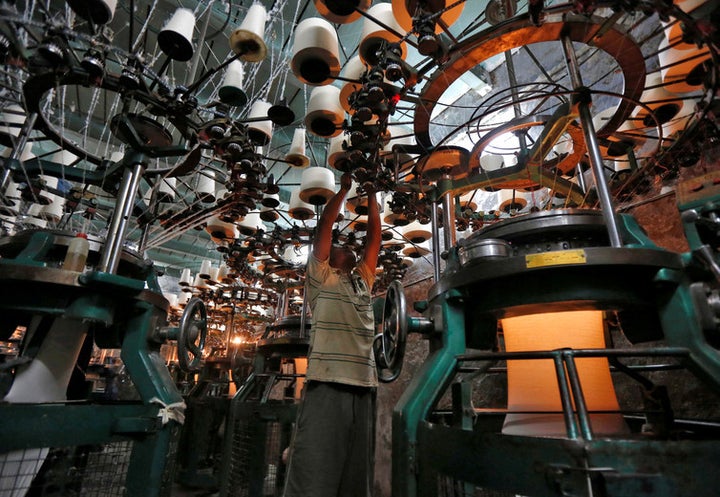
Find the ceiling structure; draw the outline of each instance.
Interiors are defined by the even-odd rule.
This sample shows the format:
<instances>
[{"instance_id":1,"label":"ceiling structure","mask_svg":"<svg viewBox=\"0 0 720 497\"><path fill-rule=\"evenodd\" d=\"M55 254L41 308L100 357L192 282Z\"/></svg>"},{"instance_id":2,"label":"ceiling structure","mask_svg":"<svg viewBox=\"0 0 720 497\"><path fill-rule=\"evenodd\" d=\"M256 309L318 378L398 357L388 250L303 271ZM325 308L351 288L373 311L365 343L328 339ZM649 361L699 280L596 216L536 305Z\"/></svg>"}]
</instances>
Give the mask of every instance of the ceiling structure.
<instances>
[{"instance_id":1,"label":"ceiling structure","mask_svg":"<svg viewBox=\"0 0 720 497\"><path fill-rule=\"evenodd\" d=\"M403 233L402 225L414 220L429 223L433 195L452 189L462 205L451 219L460 232L531 210L578 206L599 207L602 201L588 165L592 162L577 110L578 99L589 97L604 170L614 202L628 202L675 177L679 163L699 160L702 141L711 138L715 124L708 118L717 86L717 33L701 29L711 14L710 2L677 2L677 11L654 2L546 2L502 0L449 3L425 17L430 27L417 24L407 34L378 15L380 2L336 2L342 8L358 9L355 22L330 24L338 39L340 74L329 76L329 86L357 88L357 98L336 133L350 145L333 158L332 137L313 132L306 119L311 93L324 85L302 83L292 68L297 26L327 8L323 1L145 0L119 2L110 23L91 23L78 7L113 2L3 2L2 35L6 61L0 94L6 155L15 147L26 115L38 114L15 182L34 185L37 174L60 176L51 192L70 197L74 187L79 201L58 217L44 216L51 227L106 236L119 193L122 174L132 162L132 126L152 148L133 208L127 238L130 247L146 249L146 256L175 277L186 267L197 273L204 259L220 262L237 246L256 235L256 226L242 226L242 219L278 187L278 220L261 222L265 234L276 232L280 243L258 242L271 260L286 246L306 243L315 221L294 218L286 212L292 192L300 190L304 169L287 161L296 128L305 130L305 153L311 166L330 167L336 179L348 168L360 182L374 181L394 208L385 212L388 251L426 257L431 244ZM257 4L266 12L263 40L267 52L255 62L236 52L238 30ZM400 61L389 45L363 75L346 76L371 25L392 43L401 41L406 58ZM192 50L170 56L159 41L178 8L193 12ZM270 122L251 115L260 100L284 114L269 131L269 142L232 140ZM239 57L244 73L241 88L247 101L239 105L220 96L229 62ZM239 226L240 234L224 238L206 227L216 217ZM6 227L31 221L34 191ZM359 244L363 231L351 232L355 214L349 212L342 224L346 243ZM392 1L395 17L408 7L424 3ZM677 51L691 64L667 59ZM367 95L382 88L380 105ZM257 164L234 174L246 159ZM100 74L91 73L98 58L102 60ZM137 87L128 86L134 77L143 80ZM266 271L251 259L252 271ZM567 64L569 50L578 62Z\"/></svg>"}]
</instances>

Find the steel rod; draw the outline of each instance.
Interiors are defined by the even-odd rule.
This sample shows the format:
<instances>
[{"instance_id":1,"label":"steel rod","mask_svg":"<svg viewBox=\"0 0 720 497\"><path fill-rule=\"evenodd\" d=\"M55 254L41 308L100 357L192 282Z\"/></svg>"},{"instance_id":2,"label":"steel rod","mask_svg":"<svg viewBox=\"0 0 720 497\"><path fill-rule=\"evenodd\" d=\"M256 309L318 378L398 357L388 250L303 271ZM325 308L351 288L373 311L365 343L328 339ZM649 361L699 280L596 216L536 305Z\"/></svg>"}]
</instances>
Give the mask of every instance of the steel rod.
<instances>
[{"instance_id":1,"label":"steel rod","mask_svg":"<svg viewBox=\"0 0 720 497\"><path fill-rule=\"evenodd\" d=\"M455 244L456 238L455 234L454 197L452 190L446 187L443 197L443 213L444 227L443 231L444 237L444 250L449 253L449 252ZM451 183L451 177L447 174L443 174L443 183Z\"/></svg>"},{"instance_id":2,"label":"steel rod","mask_svg":"<svg viewBox=\"0 0 720 497\"><path fill-rule=\"evenodd\" d=\"M572 354L564 353L562 355L567 373L579 422L582 437L586 440L592 440L593 437L589 419L589 415L580 382L576 365Z\"/></svg>"},{"instance_id":3,"label":"steel rod","mask_svg":"<svg viewBox=\"0 0 720 497\"><path fill-rule=\"evenodd\" d=\"M99 266L99 271L110 273L112 274L116 272L118 266L127 229L134 204L134 201L145 166L144 164L138 161L133 165L132 169L126 169L121 184L115 208L108 231L101 260Z\"/></svg>"},{"instance_id":4,"label":"steel rod","mask_svg":"<svg viewBox=\"0 0 720 497\"><path fill-rule=\"evenodd\" d=\"M30 132L34 126L37 118L37 113L31 113L26 118L16 142L7 160L9 162L13 162L19 160L27 143ZM0 178L0 193L4 194L9 182L11 171L7 164L3 169L2 175Z\"/></svg>"},{"instance_id":5,"label":"steel rod","mask_svg":"<svg viewBox=\"0 0 720 497\"><path fill-rule=\"evenodd\" d=\"M562 356L558 354L553 356L553 360L556 372L564 419L568 438L573 439L578 439L578 429L576 420L574 414L564 365Z\"/></svg>"},{"instance_id":6,"label":"steel rod","mask_svg":"<svg viewBox=\"0 0 720 497\"><path fill-rule=\"evenodd\" d=\"M590 110L591 103L588 89L584 87L572 41L567 35L562 35L561 41L568 71L574 90L581 92L578 101L578 109L583 133L595 182L602 213L607 227L611 247L623 247L619 231L617 218L614 209L608 184L605 177L602 157Z\"/></svg>"},{"instance_id":7,"label":"steel rod","mask_svg":"<svg viewBox=\"0 0 720 497\"><path fill-rule=\"evenodd\" d=\"M440 253L441 252L439 236L438 215L438 206L436 201L431 201L431 212L432 220L431 224L432 238L433 262L433 268L434 278L437 283L440 279L441 260Z\"/></svg>"}]
</instances>

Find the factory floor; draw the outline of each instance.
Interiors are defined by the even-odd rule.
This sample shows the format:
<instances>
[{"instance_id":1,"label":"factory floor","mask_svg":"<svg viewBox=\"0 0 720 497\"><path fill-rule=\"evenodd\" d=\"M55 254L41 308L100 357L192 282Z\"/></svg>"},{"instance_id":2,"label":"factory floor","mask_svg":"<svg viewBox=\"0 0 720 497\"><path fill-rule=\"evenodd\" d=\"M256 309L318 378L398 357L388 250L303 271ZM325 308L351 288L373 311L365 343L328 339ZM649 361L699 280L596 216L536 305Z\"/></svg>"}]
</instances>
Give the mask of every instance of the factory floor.
<instances>
[{"instance_id":1,"label":"factory floor","mask_svg":"<svg viewBox=\"0 0 720 497\"><path fill-rule=\"evenodd\" d=\"M183 486L178 484L174 484L171 490L171 497L219 497L219 492L213 491L206 489L194 489Z\"/></svg>"}]
</instances>

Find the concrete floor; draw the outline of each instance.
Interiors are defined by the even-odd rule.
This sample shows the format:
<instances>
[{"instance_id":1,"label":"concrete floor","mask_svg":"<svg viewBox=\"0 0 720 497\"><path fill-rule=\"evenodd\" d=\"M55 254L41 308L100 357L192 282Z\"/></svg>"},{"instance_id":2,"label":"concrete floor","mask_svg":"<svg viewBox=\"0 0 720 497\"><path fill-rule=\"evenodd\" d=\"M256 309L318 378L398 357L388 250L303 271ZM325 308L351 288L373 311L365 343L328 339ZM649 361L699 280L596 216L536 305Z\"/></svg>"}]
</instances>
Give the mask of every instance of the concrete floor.
<instances>
[{"instance_id":1,"label":"concrete floor","mask_svg":"<svg viewBox=\"0 0 720 497\"><path fill-rule=\"evenodd\" d=\"M215 491L210 491L206 489L193 489L189 488L176 484L174 484L171 490L171 497L219 497L219 493Z\"/></svg>"}]
</instances>

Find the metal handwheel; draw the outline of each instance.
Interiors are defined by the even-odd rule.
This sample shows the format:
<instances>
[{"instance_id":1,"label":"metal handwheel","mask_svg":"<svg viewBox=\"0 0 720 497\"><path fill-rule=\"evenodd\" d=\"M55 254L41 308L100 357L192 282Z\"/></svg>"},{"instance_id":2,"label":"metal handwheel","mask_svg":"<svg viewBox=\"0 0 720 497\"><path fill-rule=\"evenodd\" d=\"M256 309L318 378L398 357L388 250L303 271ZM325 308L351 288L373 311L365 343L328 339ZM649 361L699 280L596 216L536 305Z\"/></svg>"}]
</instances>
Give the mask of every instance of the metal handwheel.
<instances>
[{"instance_id":1,"label":"metal handwheel","mask_svg":"<svg viewBox=\"0 0 720 497\"><path fill-rule=\"evenodd\" d=\"M383 382L392 382L400 375L403 363L408 330L408 326L405 297L402 285L399 280L393 280L387 290L382 313L382 321L378 327L379 332L376 336L374 346L377 371L379 380Z\"/></svg>"},{"instance_id":2,"label":"metal handwheel","mask_svg":"<svg viewBox=\"0 0 720 497\"><path fill-rule=\"evenodd\" d=\"M198 371L208 332L207 321L207 315L205 305L201 299L194 297L187 304L180 321L177 343L179 365L183 371L188 372Z\"/></svg>"}]
</instances>

